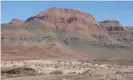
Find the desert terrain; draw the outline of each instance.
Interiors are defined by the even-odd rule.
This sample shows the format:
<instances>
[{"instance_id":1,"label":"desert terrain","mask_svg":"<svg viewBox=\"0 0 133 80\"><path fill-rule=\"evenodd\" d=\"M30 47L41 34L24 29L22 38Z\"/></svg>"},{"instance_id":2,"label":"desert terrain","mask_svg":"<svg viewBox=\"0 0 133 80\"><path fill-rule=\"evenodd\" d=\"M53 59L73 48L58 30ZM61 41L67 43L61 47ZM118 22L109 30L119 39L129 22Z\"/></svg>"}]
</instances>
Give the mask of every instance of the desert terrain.
<instances>
[{"instance_id":1,"label":"desert terrain","mask_svg":"<svg viewBox=\"0 0 133 80\"><path fill-rule=\"evenodd\" d=\"M69 61L55 60L18 60L14 61L14 60L12 61L3 61L2 64L2 73L1 71L2 76L2 80L38 80L133 80L133 65L129 65L125 63L126 64L112 64L110 60L110 63L108 60L108 64L104 63L95 63L91 61L78 61L74 60ZM133 61L128 62L132 64L133 64ZM95 62L97 62L96 60Z\"/></svg>"},{"instance_id":2,"label":"desert terrain","mask_svg":"<svg viewBox=\"0 0 133 80\"><path fill-rule=\"evenodd\" d=\"M59 8L53 7L43 11L42 11L36 15L30 17L23 21L17 18L12 19L9 23L1 24L1 56L2 60L1 65L1 70L2 80L133 80L133 26L124 26L117 20L111 20L97 21L92 14L73 9L65 8Z\"/></svg>"}]
</instances>

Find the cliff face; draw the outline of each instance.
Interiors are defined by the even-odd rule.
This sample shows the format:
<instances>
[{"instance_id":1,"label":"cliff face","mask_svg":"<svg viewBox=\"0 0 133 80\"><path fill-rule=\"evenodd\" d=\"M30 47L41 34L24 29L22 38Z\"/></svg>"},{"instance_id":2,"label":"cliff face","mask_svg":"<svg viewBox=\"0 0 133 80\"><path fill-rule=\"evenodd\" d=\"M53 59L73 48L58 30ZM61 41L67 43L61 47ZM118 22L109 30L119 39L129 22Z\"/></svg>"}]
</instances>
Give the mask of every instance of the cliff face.
<instances>
[{"instance_id":1,"label":"cliff face","mask_svg":"<svg viewBox=\"0 0 133 80\"><path fill-rule=\"evenodd\" d=\"M121 25L120 25L119 21L115 20L108 20L97 22L94 17L90 14L83 12L81 12L77 10L64 8L57 8L53 7L39 13L39 14L30 17L25 21L24 22L18 19L13 19L12 21L7 24L2 24L2 35L1 39L2 47L2 54L3 56L7 55L14 56L23 56L30 59L38 59L42 58L42 59L46 58L57 59L92 59L107 58L116 57L127 56L125 57L133 56L133 50L132 46L133 40L133 32L132 28L126 27L126 28Z\"/></svg>"}]
</instances>

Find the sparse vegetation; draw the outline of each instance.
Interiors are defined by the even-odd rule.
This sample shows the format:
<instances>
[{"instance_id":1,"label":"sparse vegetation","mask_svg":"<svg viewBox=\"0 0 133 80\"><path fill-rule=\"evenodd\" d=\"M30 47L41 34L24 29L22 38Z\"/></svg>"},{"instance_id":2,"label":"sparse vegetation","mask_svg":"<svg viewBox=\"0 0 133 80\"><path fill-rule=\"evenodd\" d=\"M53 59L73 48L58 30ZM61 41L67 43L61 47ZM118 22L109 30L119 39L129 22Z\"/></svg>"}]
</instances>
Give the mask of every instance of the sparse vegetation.
<instances>
[{"instance_id":1,"label":"sparse vegetation","mask_svg":"<svg viewBox=\"0 0 133 80\"><path fill-rule=\"evenodd\" d=\"M121 65L105 65L101 63L97 64L91 63L91 62L89 63L85 61L79 62L80 61L75 62L77 61L72 62L74 61L65 61L65 64L63 61L59 62L58 61L56 62L54 61L53 63L52 60L49 64L49 62L39 62L34 60L34 62L31 62L27 60L28 61L20 62L16 62L10 61L14 63L10 64L10 66L14 67L13 69L8 68L8 65L5 65L3 64L8 62L3 62L2 65L6 67L2 67L2 78L4 77L8 78L11 77L15 77L30 76L43 75L58 76L56 75L63 76L69 76L72 78L69 80L76 80L74 79L78 80L76 79L82 80L82 79L84 80L85 77L98 77L98 79L109 80L107 79L112 80L122 80L120 79L122 78L118 79L120 75L124 76L128 76L130 77L128 78L133 78L129 76L131 75L133 75L132 67L130 71L124 71L122 70L129 69L129 66L124 66L118 67ZM113 72L113 69L117 69L118 68L122 69L119 71L114 70ZM22 64L23 66L24 67L20 67L19 64ZM105 74L104 72L104 69L107 70ZM4 68L7 67L6 69ZM126 80L126 78L124 79ZM14 66L15 64L15 67ZM59 67L56 67L57 66ZM7 69L9 70L6 70ZM102 73L99 73L100 72ZM81 76L83 77L80 77Z\"/></svg>"}]
</instances>

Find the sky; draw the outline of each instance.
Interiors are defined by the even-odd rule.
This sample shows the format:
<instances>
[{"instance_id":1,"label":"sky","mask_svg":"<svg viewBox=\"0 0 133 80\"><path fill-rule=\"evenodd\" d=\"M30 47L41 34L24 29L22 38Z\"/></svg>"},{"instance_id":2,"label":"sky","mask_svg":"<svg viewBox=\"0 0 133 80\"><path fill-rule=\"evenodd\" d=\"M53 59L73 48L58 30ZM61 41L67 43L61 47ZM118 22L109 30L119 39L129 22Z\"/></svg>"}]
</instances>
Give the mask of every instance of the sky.
<instances>
[{"instance_id":1,"label":"sky","mask_svg":"<svg viewBox=\"0 0 133 80\"><path fill-rule=\"evenodd\" d=\"M111 1L3 1L1 4L1 22L3 23L7 23L13 19L11 18L18 18L22 20L26 20L27 18L38 14L39 12L44 11L49 8L53 7L62 8L70 8L80 10L80 11L89 13L93 15L97 21L110 20L117 20L121 22L119 23L125 26L133 26L133 1L131 2L113 1L109 2Z\"/></svg>"}]
</instances>

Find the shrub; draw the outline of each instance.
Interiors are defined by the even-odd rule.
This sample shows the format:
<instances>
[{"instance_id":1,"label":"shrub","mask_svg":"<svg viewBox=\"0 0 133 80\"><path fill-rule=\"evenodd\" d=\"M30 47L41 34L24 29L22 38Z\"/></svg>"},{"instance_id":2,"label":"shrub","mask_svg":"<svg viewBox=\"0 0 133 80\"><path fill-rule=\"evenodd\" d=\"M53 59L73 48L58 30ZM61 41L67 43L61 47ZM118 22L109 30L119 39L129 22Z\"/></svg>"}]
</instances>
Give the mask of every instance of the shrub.
<instances>
[{"instance_id":1,"label":"shrub","mask_svg":"<svg viewBox=\"0 0 133 80\"><path fill-rule=\"evenodd\" d=\"M76 72L70 72L67 74L76 74Z\"/></svg>"},{"instance_id":2,"label":"shrub","mask_svg":"<svg viewBox=\"0 0 133 80\"><path fill-rule=\"evenodd\" d=\"M90 71L89 69L85 71L81 74L83 75L90 74L91 73L91 69Z\"/></svg>"},{"instance_id":3,"label":"shrub","mask_svg":"<svg viewBox=\"0 0 133 80\"><path fill-rule=\"evenodd\" d=\"M50 75L56 75L63 74L63 71L59 70L56 70L52 72L51 71Z\"/></svg>"},{"instance_id":4,"label":"shrub","mask_svg":"<svg viewBox=\"0 0 133 80\"><path fill-rule=\"evenodd\" d=\"M117 71L116 70L116 74L121 74L123 72Z\"/></svg>"}]
</instances>

